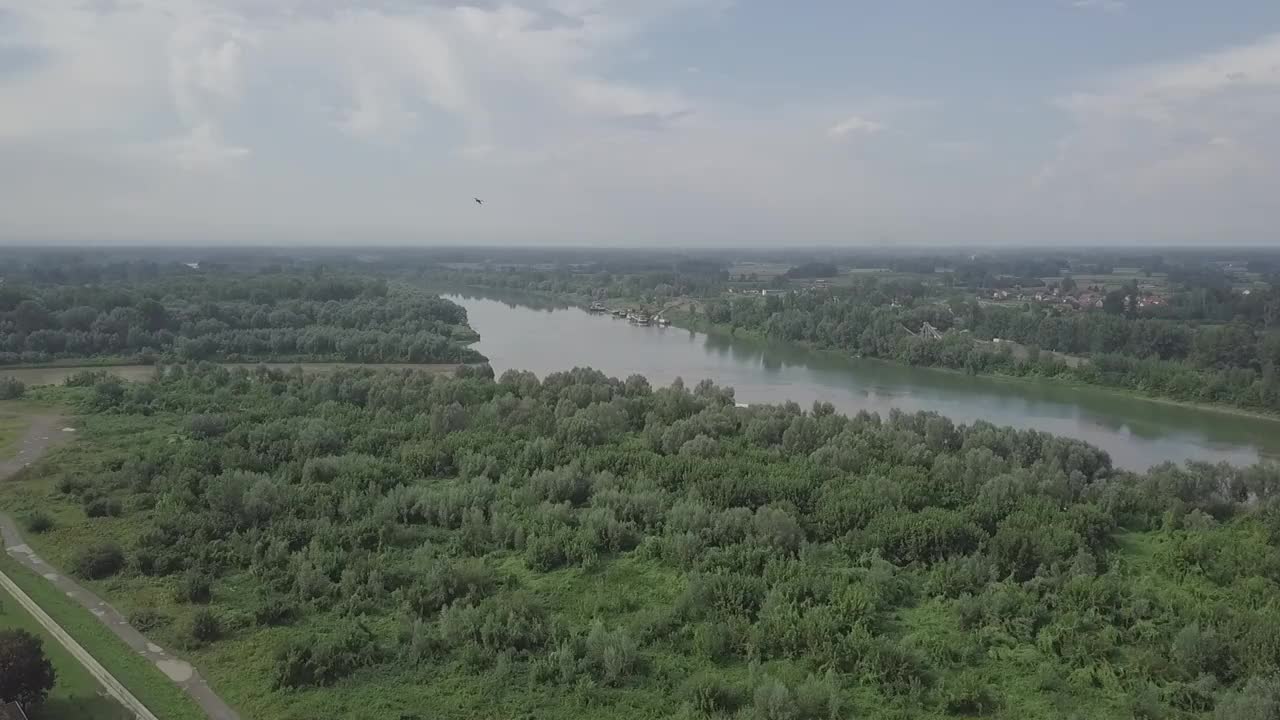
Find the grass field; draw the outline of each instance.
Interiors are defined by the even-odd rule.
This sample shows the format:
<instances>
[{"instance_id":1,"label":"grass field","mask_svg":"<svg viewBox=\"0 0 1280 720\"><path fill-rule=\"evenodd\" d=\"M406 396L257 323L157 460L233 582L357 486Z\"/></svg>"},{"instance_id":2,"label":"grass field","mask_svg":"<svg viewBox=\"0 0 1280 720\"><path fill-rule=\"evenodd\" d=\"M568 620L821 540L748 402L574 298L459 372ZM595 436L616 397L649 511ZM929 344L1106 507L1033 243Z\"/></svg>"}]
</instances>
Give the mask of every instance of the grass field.
<instances>
[{"instance_id":1,"label":"grass field","mask_svg":"<svg viewBox=\"0 0 1280 720\"><path fill-rule=\"evenodd\" d=\"M112 698L106 696L97 682L56 640L41 628L37 621L18 604L17 600L0 589L0 630L22 629L42 638L45 653L55 667L56 683L45 704L31 713L33 720L124 720L131 715Z\"/></svg>"},{"instance_id":2,"label":"grass field","mask_svg":"<svg viewBox=\"0 0 1280 720\"><path fill-rule=\"evenodd\" d=\"M5 554L0 554L0 569L7 575L50 616L141 701L159 717L169 720L195 720L205 717L194 703L145 659L137 655L86 610L61 593L44 579L34 574ZM6 594L4 600L7 612L18 609L15 601ZM45 639L46 650L61 649L52 639ZM72 714L52 717L87 717ZM67 655L64 661L75 663Z\"/></svg>"},{"instance_id":3,"label":"grass field","mask_svg":"<svg viewBox=\"0 0 1280 720\"><path fill-rule=\"evenodd\" d=\"M203 718L203 714L191 700L145 659L137 655L85 609L64 595L47 581L0 551L0 569L144 704L161 718L179 720ZM38 718L101 718L131 717L112 699L96 700L97 682L51 638L45 637L45 648L62 678L65 665L67 689L60 697L61 682L50 704ZM6 401L0 404L0 457L12 457L27 426L26 415L33 412L53 413L56 408L27 401ZM27 485L21 476L0 481L0 509L18 518L37 508L44 509L49 505L42 496L12 492ZM0 591L4 612L0 617L0 628L19 622L35 623L33 618L19 607L14 599ZM55 523L68 518L66 511L55 515Z\"/></svg>"}]
</instances>

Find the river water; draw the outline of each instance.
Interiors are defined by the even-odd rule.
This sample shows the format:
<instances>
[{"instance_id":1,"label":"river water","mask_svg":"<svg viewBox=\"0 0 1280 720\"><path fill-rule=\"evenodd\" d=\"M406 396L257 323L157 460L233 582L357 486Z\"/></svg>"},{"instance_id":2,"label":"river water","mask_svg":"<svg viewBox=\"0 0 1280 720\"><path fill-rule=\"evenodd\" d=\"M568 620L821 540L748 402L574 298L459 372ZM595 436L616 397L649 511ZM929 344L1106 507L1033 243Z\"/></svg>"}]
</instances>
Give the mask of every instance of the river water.
<instances>
[{"instance_id":1,"label":"river water","mask_svg":"<svg viewBox=\"0 0 1280 720\"><path fill-rule=\"evenodd\" d=\"M1073 387L1051 382L980 377L843 356L839 354L675 328L637 327L622 320L529 296L483 291L462 291L445 295L467 309L471 326L481 334L476 349L488 357L497 374L509 369L530 370L540 376L577 366L595 368L611 376L645 375L656 387L681 377L688 386L708 377L719 385L733 387L739 403L774 403L793 400L806 407L819 400L832 403L841 412L935 411L958 422L985 421L1081 439L1107 451L1117 466L1138 470L1166 461L1201 460L1249 464L1261 458L1280 459L1280 422L1139 399L1101 389Z\"/></svg>"}]
</instances>

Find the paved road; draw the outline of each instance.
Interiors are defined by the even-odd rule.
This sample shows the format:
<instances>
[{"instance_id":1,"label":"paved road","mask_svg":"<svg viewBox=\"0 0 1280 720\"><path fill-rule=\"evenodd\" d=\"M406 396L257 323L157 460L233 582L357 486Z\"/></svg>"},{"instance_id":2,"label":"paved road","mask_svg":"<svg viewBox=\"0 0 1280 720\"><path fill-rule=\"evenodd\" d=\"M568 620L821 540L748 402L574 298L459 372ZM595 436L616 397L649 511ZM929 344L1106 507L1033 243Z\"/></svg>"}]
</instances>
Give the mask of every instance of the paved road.
<instances>
[{"instance_id":1,"label":"paved road","mask_svg":"<svg viewBox=\"0 0 1280 720\"><path fill-rule=\"evenodd\" d=\"M44 577L60 590L86 608L131 648L150 661L195 701L211 720L240 720L239 715L217 696L193 667L152 642L131 626L121 614L93 593L42 560L23 540L17 526L10 516L0 512L0 531L5 549L11 557ZM64 428L64 420L55 416L39 416L33 418L17 455L11 460L0 462L0 478L6 478L38 459L49 447L72 436ZM125 693L129 693L104 670L77 643L74 648L65 641L76 642L54 624L50 625L41 622L112 692L108 679ZM156 720L134 697L131 704L122 695L111 693L146 720ZM90 662L102 672L102 677L95 672ZM36 618L48 618L41 610Z\"/></svg>"}]
</instances>

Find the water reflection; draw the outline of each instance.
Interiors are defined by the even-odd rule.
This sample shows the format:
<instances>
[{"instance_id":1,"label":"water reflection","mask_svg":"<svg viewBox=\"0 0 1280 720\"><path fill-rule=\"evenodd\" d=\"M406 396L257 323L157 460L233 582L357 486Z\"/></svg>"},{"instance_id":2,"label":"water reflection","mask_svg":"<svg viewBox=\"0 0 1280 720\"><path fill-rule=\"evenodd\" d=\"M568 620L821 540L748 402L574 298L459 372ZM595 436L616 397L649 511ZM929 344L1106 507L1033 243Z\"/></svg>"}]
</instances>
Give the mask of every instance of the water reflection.
<instances>
[{"instance_id":1,"label":"water reflection","mask_svg":"<svg viewBox=\"0 0 1280 720\"><path fill-rule=\"evenodd\" d=\"M706 378L734 389L739 402L780 402L791 399L806 407L817 401L830 402L847 414L865 410L883 413L894 407L907 411L933 410L961 422L984 420L1000 425L1037 429L1088 441L1110 452L1117 465L1141 469L1165 460L1195 459L1249 463L1261 456L1280 457L1280 422L1132 398L1105 390L1052 383L979 377L808 350L789 345L669 328L641 327L540 297L468 290L451 296L468 310L473 327L482 335L476 348L492 359L495 370L526 369L542 375L576 366L591 366L613 376L644 374L654 385L666 384L678 377L691 384Z\"/></svg>"}]
</instances>

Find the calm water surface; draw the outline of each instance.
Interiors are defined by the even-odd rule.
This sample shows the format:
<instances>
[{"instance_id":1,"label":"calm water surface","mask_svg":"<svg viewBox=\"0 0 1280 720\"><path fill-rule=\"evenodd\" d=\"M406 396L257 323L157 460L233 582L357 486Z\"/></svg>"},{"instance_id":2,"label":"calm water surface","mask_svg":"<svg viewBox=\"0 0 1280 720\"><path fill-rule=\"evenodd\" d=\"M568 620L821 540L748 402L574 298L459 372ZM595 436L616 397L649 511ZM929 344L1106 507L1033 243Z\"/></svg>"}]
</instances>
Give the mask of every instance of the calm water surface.
<instances>
[{"instance_id":1,"label":"calm water surface","mask_svg":"<svg viewBox=\"0 0 1280 720\"><path fill-rule=\"evenodd\" d=\"M531 370L540 376L578 366L595 368L613 377L643 374L655 385L666 385L678 377L690 385L706 378L734 389L738 402L771 403L793 400L806 407L818 400L830 402L842 412L935 411L959 422L985 421L1082 439L1108 451L1116 465L1139 470L1161 462L1191 459L1249 464L1261 458L1280 458L1280 422L1142 400L1098 389L1069 387L1054 383L965 376L961 374L844 357L839 354L695 332L677 328L638 327L606 315L591 315L580 309L527 296L467 291L446 295L466 308L472 325L482 337L475 347L489 358L497 374L509 369Z\"/></svg>"}]
</instances>

